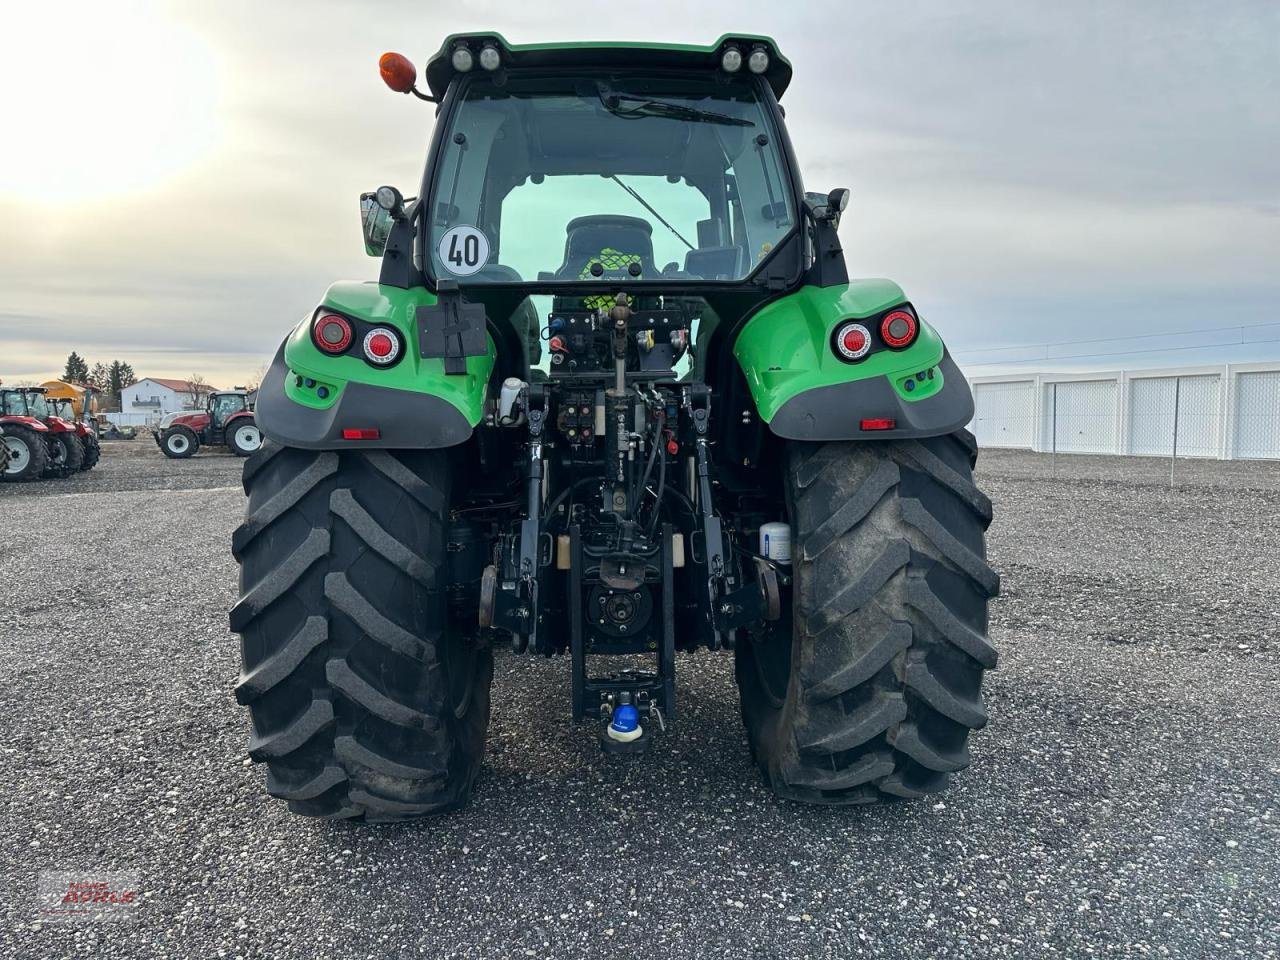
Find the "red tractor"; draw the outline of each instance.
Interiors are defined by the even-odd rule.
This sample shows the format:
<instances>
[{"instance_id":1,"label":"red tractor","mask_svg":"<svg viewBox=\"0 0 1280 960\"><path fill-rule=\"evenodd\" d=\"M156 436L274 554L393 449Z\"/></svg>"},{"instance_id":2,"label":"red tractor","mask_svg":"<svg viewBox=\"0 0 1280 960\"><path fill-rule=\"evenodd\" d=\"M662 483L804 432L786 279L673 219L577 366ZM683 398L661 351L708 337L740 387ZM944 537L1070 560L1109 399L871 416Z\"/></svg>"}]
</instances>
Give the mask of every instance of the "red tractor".
<instances>
[{"instance_id":1,"label":"red tractor","mask_svg":"<svg viewBox=\"0 0 1280 960\"><path fill-rule=\"evenodd\" d=\"M261 447L262 440L246 390L240 387L230 391L216 392L209 395L205 410L180 412L166 415L153 435L162 452L169 458L184 459L193 456L201 445L225 445L237 456L247 457Z\"/></svg>"},{"instance_id":2,"label":"red tractor","mask_svg":"<svg viewBox=\"0 0 1280 960\"><path fill-rule=\"evenodd\" d=\"M54 416L73 426L83 448L83 458L79 470L86 471L93 468L100 459L101 451L97 435L90 424L77 419L73 403L69 398L48 398L47 401Z\"/></svg>"},{"instance_id":3,"label":"red tractor","mask_svg":"<svg viewBox=\"0 0 1280 960\"><path fill-rule=\"evenodd\" d=\"M84 461L85 447L78 436L77 426L53 414L42 387L0 389L0 424L4 429L4 443L8 449L9 459L3 478L7 481L24 481L37 479L43 476L65 477L81 470Z\"/></svg>"},{"instance_id":4,"label":"red tractor","mask_svg":"<svg viewBox=\"0 0 1280 960\"><path fill-rule=\"evenodd\" d=\"M8 390L0 393L0 439L5 451L0 456L0 462L3 466L0 479L7 482L21 482L39 479L43 474L48 458L45 438L49 431L47 427L37 419L26 414L21 402L10 399Z\"/></svg>"}]
</instances>

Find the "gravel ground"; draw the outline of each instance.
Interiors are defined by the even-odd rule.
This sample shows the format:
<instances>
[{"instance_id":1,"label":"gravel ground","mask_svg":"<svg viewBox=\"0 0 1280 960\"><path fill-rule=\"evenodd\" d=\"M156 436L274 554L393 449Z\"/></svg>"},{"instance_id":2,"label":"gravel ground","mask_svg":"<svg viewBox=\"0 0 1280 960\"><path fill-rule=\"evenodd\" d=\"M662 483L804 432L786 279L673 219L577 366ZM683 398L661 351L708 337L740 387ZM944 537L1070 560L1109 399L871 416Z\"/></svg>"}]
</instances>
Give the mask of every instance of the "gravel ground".
<instances>
[{"instance_id":1,"label":"gravel ground","mask_svg":"<svg viewBox=\"0 0 1280 960\"><path fill-rule=\"evenodd\" d=\"M261 770L245 762L246 717L229 696L239 657L225 621L237 578L227 544L242 507L234 458L207 454L179 463L137 444L107 446L99 469L64 483L0 487L0 573L6 629L0 678L13 719L0 735L11 784L0 801L0 867L6 881L0 955L40 957L761 957L1277 957L1280 952L1280 586L1273 555L1280 536L1280 463L1179 463L1179 487L1167 489L1167 461L1059 457L1054 479L1048 457L992 451L981 479L997 505L989 552L1005 580L991 628L1003 660L987 684L992 725L974 739L974 765L937 801L848 810L806 809L770 798L750 766L728 656L682 657L679 728L643 760L611 762L569 721L567 663L499 655L487 765L472 805L446 818L388 828L299 820L263 794ZM138 870L144 897L125 921L73 925L38 922L35 904L37 870Z\"/></svg>"},{"instance_id":2,"label":"gravel ground","mask_svg":"<svg viewBox=\"0 0 1280 960\"><path fill-rule=\"evenodd\" d=\"M121 491L155 491L227 488L239 489L242 460L224 450L203 449L194 457L184 460L171 460L163 457L149 433L130 441L109 441L102 443L102 458L92 470L53 480L18 484L0 483L0 511L10 509L6 498L55 497L70 494L100 494ZM222 526L209 528L214 540L224 532Z\"/></svg>"}]
</instances>

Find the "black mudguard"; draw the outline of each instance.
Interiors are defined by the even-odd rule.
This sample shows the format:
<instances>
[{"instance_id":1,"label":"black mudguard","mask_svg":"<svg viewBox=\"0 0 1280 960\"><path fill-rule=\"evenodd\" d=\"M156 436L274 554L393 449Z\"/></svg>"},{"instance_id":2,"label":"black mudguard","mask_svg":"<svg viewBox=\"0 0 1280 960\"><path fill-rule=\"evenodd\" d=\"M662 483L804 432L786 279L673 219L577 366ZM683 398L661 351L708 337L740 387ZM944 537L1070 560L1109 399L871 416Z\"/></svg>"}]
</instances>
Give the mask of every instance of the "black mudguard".
<instances>
[{"instance_id":1,"label":"black mudguard","mask_svg":"<svg viewBox=\"0 0 1280 960\"><path fill-rule=\"evenodd\" d=\"M286 378L292 375L285 362L283 343L276 353L259 389L255 410L258 425L266 437L283 445L307 449L430 449L454 446L469 440L473 429L461 412L446 400L433 395L375 386L352 381L346 385L332 407L321 410L295 403L285 393ZM378 429L379 439L355 440L343 439L343 429Z\"/></svg>"},{"instance_id":2,"label":"black mudguard","mask_svg":"<svg viewBox=\"0 0 1280 960\"><path fill-rule=\"evenodd\" d=\"M928 399L908 402L900 397L887 377L883 376L813 388L796 395L782 405L769 423L772 432L787 439L813 441L919 438L947 434L964 427L973 418L974 402L971 388L947 351L937 366L944 379L943 389ZM863 419L893 419L897 425L894 429L870 431L862 430Z\"/></svg>"}]
</instances>

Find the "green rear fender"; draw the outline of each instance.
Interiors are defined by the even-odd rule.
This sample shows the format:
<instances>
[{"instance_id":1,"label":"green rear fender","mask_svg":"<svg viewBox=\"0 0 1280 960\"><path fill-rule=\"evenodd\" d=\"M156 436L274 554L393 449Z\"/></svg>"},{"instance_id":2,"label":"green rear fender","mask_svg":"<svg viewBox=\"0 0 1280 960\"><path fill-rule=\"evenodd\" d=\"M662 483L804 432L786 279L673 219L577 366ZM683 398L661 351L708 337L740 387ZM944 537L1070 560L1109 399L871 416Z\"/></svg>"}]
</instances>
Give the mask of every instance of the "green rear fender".
<instances>
[{"instance_id":1,"label":"green rear fender","mask_svg":"<svg viewBox=\"0 0 1280 960\"><path fill-rule=\"evenodd\" d=\"M486 355L466 358L466 374L445 374L442 359L421 357L415 318L417 307L436 303L435 295L424 288L400 288L373 283L339 282L329 288L319 309L328 309L359 321L394 328L405 342L405 353L391 368L377 368L355 355L330 356L317 349L310 335L312 314L299 323L281 345L261 386L256 408L258 422L266 436L288 445L314 449L362 447L420 449L451 446L466 441L483 416L489 381L495 365L496 349L490 337ZM376 439L344 440L343 430L378 431Z\"/></svg>"},{"instance_id":2,"label":"green rear fender","mask_svg":"<svg viewBox=\"0 0 1280 960\"><path fill-rule=\"evenodd\" d=\"M879 341L879 318L895 307L910 306L898 284L874 278L825 287L806 286L765 306L746 323L733 347L760 417L780 437L802 440L921 437L949 433L965 425L973 415L972 393L936 332L920 318L918 338L906 349L890 350ZM870 330L875 347L865 359L851 364L839 358L831 347L834 329L849 319L861 321ZM863 430L863 420L894 421L892 429Z\"/></svg>"}]
</instances>

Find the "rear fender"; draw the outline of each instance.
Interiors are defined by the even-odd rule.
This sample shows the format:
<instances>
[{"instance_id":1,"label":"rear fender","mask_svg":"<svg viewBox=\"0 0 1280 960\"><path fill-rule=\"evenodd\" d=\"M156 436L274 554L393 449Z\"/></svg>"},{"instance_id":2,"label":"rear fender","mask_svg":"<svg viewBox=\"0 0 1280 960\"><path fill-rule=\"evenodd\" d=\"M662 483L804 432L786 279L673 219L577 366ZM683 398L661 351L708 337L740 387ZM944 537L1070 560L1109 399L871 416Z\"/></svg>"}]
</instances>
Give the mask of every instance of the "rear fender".
<instances>
[{"instance_id":1,"label":"rear fender","mask_svg":"<svg viewBox=\"0 0 1280 960\"><path fill-rule=\"evenodd\" d=\"M22 426L37 432L48 433L49 429L44 423L34 417L18 415L6 415L0 419L0 426Z\"/></svg>"},{"instance_id":2,"label":"rear fender","mask_svg":"<svg viewBox=\"0 0 1280 960\"><path fill-rule=\"evenodd\" d=\"M489 381L496 363L496 347L487 335L485 355L465 357L466 373L446 375L442 358L421 357L416 320L417 308L435 304L436 296L424 287L402 288L378 284L344 282L331 286L320 307L365 323L391 327L399 333L405 346L404 353L390 368L377 368L356 354L328 355L316 348L310 332L314 312L297 325L277 351L259 389L254 415L264 435L282 444L311 449L391 448L420 449L447 447L465 442L483 416ZM344 440L343 430L377 431L377 439Z\"/></svg>"},{"instance_id":3,"label":"rear fender","mask_svg":"<svg viewBox=\"0 0 1280 960\"><path fill-rule=\"evenodd\" d=\"M890 349L879 340L879 319L896 307L914 311L898 285L886 280L857 280L828 287L808 286L766 305L746 322L733 347L760 417L778 437L801 440L885 439L934 436L952 432L968 423L974 410L972 393L935 330L917 316L919 332L915 341L903 349ZM870 331L874 349L863 360L850 363L840 358L831 346L835 329L848 320L859 320ZM871 431L862 429L863 420L894 420L895 428Z\"/></svg>"}]
</instances>

